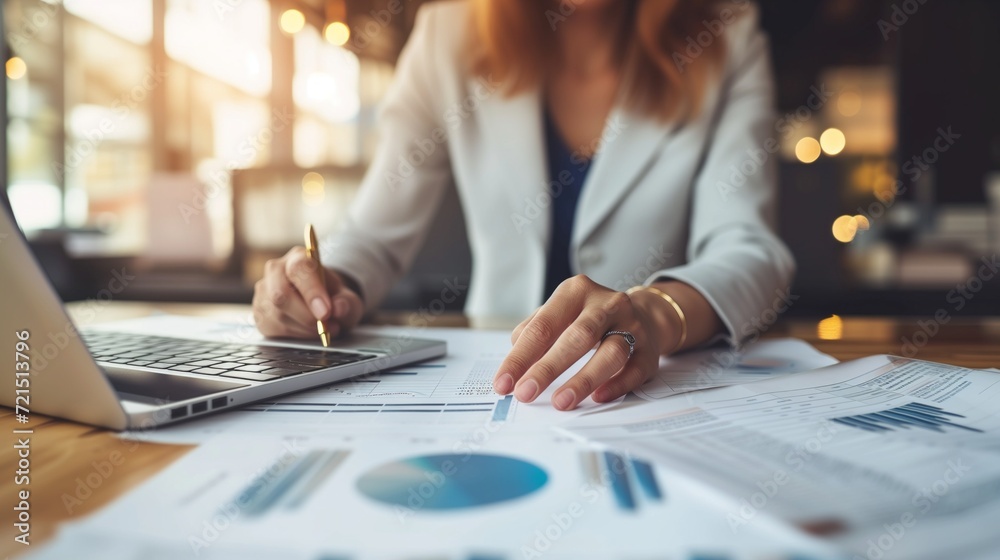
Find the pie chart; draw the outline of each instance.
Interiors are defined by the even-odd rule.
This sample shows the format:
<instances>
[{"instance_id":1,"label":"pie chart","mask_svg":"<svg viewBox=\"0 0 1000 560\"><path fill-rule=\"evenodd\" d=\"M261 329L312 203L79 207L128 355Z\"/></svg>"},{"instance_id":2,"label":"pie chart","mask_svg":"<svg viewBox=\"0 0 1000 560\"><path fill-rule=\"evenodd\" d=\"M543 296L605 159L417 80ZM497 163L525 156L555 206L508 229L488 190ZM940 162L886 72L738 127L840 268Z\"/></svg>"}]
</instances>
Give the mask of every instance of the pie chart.
<instances>
[{"instance_id":1,"label":"pie chart","mask_svg":"<svg viewBox=\"0 0 1000 560\"><path fill-rule=\"evenodd\" d=\"M388 505L405 507L414 510L455 510L481 507L521 498L540 490L548 481L548 474L540 466L512 457L487 454L441 454L420 456L383 464L363 474L358 480L356 486L361 493L372 500Z\"/></svg>"}]
</instances>

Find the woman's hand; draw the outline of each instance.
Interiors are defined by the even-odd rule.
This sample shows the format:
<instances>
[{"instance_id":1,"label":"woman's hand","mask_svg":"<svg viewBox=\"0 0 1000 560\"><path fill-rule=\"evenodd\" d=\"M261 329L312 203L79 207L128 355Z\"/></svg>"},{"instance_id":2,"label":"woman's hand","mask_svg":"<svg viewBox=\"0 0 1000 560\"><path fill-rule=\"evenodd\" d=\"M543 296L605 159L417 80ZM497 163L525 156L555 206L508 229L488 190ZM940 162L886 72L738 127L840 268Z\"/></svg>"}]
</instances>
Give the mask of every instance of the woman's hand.
<instances>
[{"instance_id":1,"label":"woman's hand","mask_svg":"<svg viewBox=\"0 0 1000 560\"><path fill-rule=\"evenodd\" d=\"M656 371L661 353L672 348L663 348L666 339L676 339L669 326L656 320L646 305L656 304L652 299L635 298L599 285L581 274L563 282L544 305L514 329L512 336L513 348L501 365L494 380L494 389L502 395L512 391L520 402L532 402L561 374L595 346L599 345L594 355L579 372L554 394L552 401L556 408L566 411L575 407L591 393L596 402L606 402L616 399L641 385ZM635 338L635 352L629 359L629 345L621 335L603 336L610 330L631 332Z\"/></svg>"},{"instance_id":2,"label":"woman's hand","mask_svg":"<svg viewBox=\"0 0 1000 560\"><path fill-rule=\"evenodd\" d=\"M254 285L253 312L256 324L261 333L269 337L318 338L316 320L325 321L329 334L333 337L355 326L363 315L364 306L358 294L348 288L337 273L321 266L307 255L305 248L300 246L292 249L283 257L266 261L263 278ZM319 274L326 274L324 286Z\"/></svg>"}]
</instances>

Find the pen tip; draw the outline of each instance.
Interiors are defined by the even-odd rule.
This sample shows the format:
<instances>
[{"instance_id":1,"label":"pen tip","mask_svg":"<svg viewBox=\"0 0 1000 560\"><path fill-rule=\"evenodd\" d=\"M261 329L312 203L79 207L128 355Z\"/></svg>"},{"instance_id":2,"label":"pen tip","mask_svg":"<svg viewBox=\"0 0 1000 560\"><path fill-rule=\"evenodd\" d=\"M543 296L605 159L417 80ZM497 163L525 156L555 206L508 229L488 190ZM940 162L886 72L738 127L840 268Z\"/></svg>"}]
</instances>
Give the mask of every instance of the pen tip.
<instances>
[{"instance_id":1,"label":"pen tip","mask_svg":"<svg viewBox=\"0 0 1000 560\"><path fill-rule=\"evenodd\" d=\"M321 342L324 347L329 347L331 340L329 333L323 332L324 333L320 333Z\"/></svg>"}]
</instances>

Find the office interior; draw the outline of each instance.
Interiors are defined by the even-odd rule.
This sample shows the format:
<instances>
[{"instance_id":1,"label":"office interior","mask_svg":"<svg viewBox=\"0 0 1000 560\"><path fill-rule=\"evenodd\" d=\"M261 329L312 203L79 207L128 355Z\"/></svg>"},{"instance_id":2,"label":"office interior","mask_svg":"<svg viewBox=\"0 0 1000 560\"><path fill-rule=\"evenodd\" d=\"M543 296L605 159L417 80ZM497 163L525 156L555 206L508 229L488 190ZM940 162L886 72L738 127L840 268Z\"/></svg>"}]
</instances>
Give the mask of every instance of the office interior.
<instances>
[{"instance_id":1,"label":"office interior","mask_svg":"<svg viewBox=\"0 0 1000 560\"><path fill-rule=\"evenodd\" d=\"M127 271L128 282L113 298L122 300L248 303L264 262L301 243L302 224L312 221L322 235L338 228L378 143L376 114L422 0L4 0L6 36L6 191L16 218L64 301L93 299L109 283L109 271ZM763 0L760 21L770 39L777 89L774 154L780 169L778 230L799 263L788 316L814 318L834 337L837 317L862 315L925 318L944 308L955 318L1000 315L1000 280L992 281L1000 242L1000 76L995 70L1000 4L986 0L917 3L920 18L891 0ZM444 200L423 252L382 307L391 310L418 309L439 296L444 279L467 282L472 265L458 200L453 190ZM445 305L460 313L464 293Z\"/></svg>"}]
</instances>

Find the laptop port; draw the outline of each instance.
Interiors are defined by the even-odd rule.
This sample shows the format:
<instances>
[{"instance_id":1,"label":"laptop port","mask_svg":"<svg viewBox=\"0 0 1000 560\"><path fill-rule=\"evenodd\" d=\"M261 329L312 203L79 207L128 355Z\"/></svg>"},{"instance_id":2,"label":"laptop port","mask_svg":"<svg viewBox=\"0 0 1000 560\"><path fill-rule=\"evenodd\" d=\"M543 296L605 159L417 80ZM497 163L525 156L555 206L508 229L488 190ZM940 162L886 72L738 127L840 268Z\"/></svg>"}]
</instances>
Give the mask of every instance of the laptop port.
<instances>
[{"instance_id":1,"label":"laptop port","mask_svg":"<svg viewBox=\"0 0 1000 560\"><path fill-rule=\"evenodd\" d=\"M171 409L170 414L171 419L176 419L186 417L188 412L187 406L182 406Z\"/></svg>"},{"instance_id":2,"label":"laptop port","mask_svg":"<svg viewBox=\"0 0 1000 560\"><path fill-rule=\"evenodd\" d=\"M227 397L223 396L224 397L219 397L212 399L211 403L212 409L222 408L226 406L228 402Z\"/></svg>"},{"instance_id":3,"label":"laptop port","mask_svg":"<svg viewBox=\"0 0 1000 560\"><path fill-rule=\"evenodd\" d=\"M208 401L201 401L203 402L198 402L191 405L191 410L192 414L196 414L206 412L208 409Z\"/></svg>"}]
</instances>

